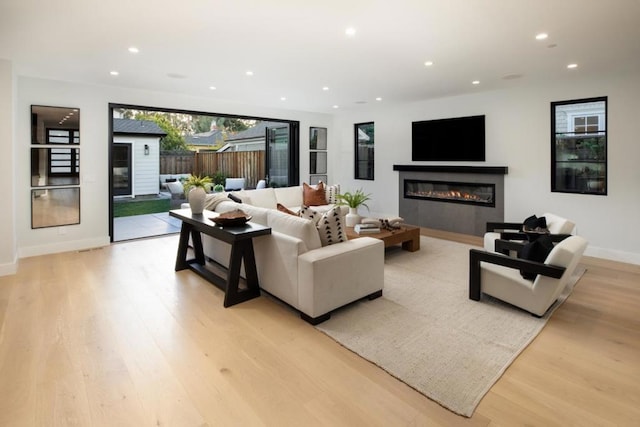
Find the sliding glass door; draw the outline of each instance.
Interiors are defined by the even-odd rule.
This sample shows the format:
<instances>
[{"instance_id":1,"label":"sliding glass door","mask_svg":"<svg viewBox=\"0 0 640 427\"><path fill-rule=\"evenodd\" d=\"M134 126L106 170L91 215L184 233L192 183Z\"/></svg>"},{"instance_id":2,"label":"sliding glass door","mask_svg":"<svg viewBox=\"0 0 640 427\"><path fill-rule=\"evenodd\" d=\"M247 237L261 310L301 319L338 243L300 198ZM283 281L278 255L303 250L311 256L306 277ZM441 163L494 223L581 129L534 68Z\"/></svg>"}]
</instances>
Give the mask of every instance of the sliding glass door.
<instances>
[{"instance_id":1,"label":"sliding glass door","mask_svg":"<svg viewBox=\"0 0 640 427\"><path fill-rule=\"evenodd\" d=\"M266 161L267 181L269 186L276 187L281 187L293 185L297 185L299 181L298 175L297 144L292 140L296 138L296 132L294 128L297 124L292 123L279 126L269 127L266 130Z\"/></svg>"}]
</instances>

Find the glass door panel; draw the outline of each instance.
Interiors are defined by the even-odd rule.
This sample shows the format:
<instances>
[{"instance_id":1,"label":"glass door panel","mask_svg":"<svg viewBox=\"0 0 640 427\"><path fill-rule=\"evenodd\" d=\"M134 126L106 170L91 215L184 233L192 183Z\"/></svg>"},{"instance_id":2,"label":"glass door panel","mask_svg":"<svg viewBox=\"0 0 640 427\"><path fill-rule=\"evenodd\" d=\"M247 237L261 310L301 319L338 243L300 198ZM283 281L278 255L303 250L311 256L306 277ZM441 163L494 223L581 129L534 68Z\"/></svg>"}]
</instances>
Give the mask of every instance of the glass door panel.
<instances>
[{"instance_id":1,"label":"glass door panel","mask_svg":"<svg viewBox=\"0 0 640 427\"><path fill-rule=\"evenodd\" d=\"M289 130L289 125L267 128L266 133L267 148L266 159L267 180L269 185L273 187L283 187L289 185L289 153L290 149Z\"/></svg>"},{"instance_id":2,"label":"glass door panel","mask_svg":"<svg viewBox=\"0 0 640 427\"><path fill-rule=\"evenodd\" d=\"M113 194L117 196L120 195L132 195L131 174L131 144L113 143Z\"/></svg>"}]
</instances>

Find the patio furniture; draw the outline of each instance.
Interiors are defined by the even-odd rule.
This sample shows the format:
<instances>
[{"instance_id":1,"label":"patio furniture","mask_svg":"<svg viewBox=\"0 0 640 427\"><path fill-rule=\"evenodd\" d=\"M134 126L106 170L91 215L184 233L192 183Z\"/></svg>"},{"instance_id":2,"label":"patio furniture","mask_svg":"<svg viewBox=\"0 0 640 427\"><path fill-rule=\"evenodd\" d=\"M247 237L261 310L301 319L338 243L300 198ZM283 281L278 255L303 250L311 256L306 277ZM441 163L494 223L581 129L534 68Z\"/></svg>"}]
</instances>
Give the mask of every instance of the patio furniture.
<instances>
[{"instance_id":1,"label":"patio furniture","mask_svg":"<svg viewBox=\"0 0 640 427\"><path fill-rule=\"evenodd\" d=\"M246 185L246 178L226 178L225 183L225 191L233 191L244 190Z\"/></svg>"}]
</instances>

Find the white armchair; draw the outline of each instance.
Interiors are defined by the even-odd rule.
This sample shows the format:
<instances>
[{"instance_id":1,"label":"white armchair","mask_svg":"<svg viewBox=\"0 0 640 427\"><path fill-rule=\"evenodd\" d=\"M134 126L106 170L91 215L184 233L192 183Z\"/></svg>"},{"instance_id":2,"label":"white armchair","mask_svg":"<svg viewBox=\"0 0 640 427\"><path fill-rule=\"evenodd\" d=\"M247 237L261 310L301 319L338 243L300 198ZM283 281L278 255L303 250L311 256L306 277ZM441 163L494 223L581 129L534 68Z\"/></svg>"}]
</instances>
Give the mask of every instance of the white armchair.
<instances>
[{"instance_id":1,"label":"white armchair","mask_svg":"<svg viewBox=\"0 0 640 427\"><path fill-rule=\"evenodd\" d=\"M487 225L486 232L484 236L484 249L487 251L495 251L495 243L497 239L523 241L527 241L527 236L522 232L523 228L523 223L507 222L502 223L490 222ZM559 241L569 236L575 228L575 224L567 219L551 213L546 213L542 215L546 220L548 230L554 241Z\"/></svg>"},{"instance_id":2,"label":"white armchair","mask_svg":"<svg viewBox=\"0 0 640 427\"><path fill-rule=\"evenodd\" d=\"M480 300L482 292L523 309L537 316L543 316L560 295L579 262L588 243L585 239L579 236L570 236L556 244L543 263L515 258L493 252L470 249L469 298L476 301ZM522 277L521 271L538 274L533 281Z\"/></svg>"}]
</instances>

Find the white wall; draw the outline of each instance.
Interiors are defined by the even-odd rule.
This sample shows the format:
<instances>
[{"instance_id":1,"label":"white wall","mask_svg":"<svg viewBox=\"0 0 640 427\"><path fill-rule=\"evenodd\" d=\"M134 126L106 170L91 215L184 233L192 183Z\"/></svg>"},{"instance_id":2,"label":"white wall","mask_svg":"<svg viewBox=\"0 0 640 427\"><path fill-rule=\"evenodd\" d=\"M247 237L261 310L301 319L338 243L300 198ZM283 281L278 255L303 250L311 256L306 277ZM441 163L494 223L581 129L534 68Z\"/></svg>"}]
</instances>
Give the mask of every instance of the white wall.
<instances>
[{"instance_id":1,"label":"white wall","mask_svg":"<svg viewBox=\"0 0 640 427\"><path fill-rule=\"evenodd\" d=\"M334 133L340 148L329 150L330 164L334 164L335 178L346 190L360 188L373 193L373 202L369 205L374 213L398 214L398 173L392 170L394 164L411 164L411 121L482 114L486 115L486 127L487 161L483 163L443 163L465 165L508 166L509 172L505 179L505 220L520 221L534 213L539 215L548 211L570 218L577 224L577 233L589 239L588 255L640 264L639 226L640 210L640 147L638 125L640 117L640 74L630 75L613 75L606 78L577 80L572 83L480 93L389 107L379 106L367 112L343 113L336 117ZM550 192L550 102L586 98L608 95L608 196L555 193ZM375 163L375 181L353 180L353 124L374 120L376 140ZM430 162L414 162L426 165Z\"/></svg>"},{"instance_id":2,"label":"white wall","mask_svg":"<svg viewBox=\"0 0 640 427\"><path fill-rule=\"evenodd\" d=\"M0 186L0 197L11 202L9 208L0 211L2 242L0 249L0 275L3 263L11 266L15 257L10 236L15 233L18 252L21 257L104 245L109 243L108 186L109 102L209 112L256 116L263 118L300 121L300 180L307 181L309 174L308 127L328 127L329 183L340 183L345 190L360 188L373 194L374 200L369 204L373 213L398 214L398 173L392 170L393 164L410 164L411 121L478 114L487 115L487 165L509 166L509 173L506 177L506 220L521 220L532 213L555 212L572 219L578 224L578 232L591 242L587 254L640 264L637 219L640 215L640 168L636 165L640 159L637 126L640 94L639 75L613 76L609 78L577 81L573 84L497 91L387 107L380 105L368 112L343 112L336 116L262 108L173 94L77 84L18 76L12 102L3 95L14 84L10 64L0 60L0 110L13 107L8 113L0 115L3 155L0 160L15 157L15 161L0 168L0 176L10 190ZM73 107L81 108L81 225L30 230L29 168L30 104ZM550 102L608 95L609 167L608 196L550 193ZM376 122L376 181L353 181L353 124L371 120Z\"/></svg>"},{"instance_id":3,"label":"white wall","mask_svg":"<svg viewBox=\"0 0 640 427\"><path fill-rule=\"evenodd\" d=\"M18 252L21 257L89 248L109 244L109 214L108 210L109 196L108 166L109 144L109 103L120 103L151 107L181 109L203 112L244 115L279 120L300 120L300 144L302 151L300 158L300 177L309 176L308 134L310 126L332 127L332 116L327 115L263 108L218 101L212 98L197 98L168 93L161 93L102 86L87 85L31 78L20 76L17 80L17 101L14 113L15 135L14 145L16 154L15 159L16 184L15 195L15 208L19 213L14 222L10 215L0 211L0 224L8 223L15 224ZM31 230L30 225L29 169L30 113L31 104L80 108L81 115L80 131L81 135L81 223L77 225Z\"/></svg>"},{"instance_id":4,"label":"white wall","mask_svg":"<svg viewBox=\"0 0 640 427\"><path fill-rule=\"evenodd\" d=\"M14 274L17 268L17 253L16 246L14 192L15 181L14 164L14 138L15 134L14 113L16 99L15 94L15 80L11 62L0 58L0 184L0 199L2 206L0 213L0 276ZM27 164L24 171L25 177L29 178L29 165Z\"/></svg>"}]
</instances>

